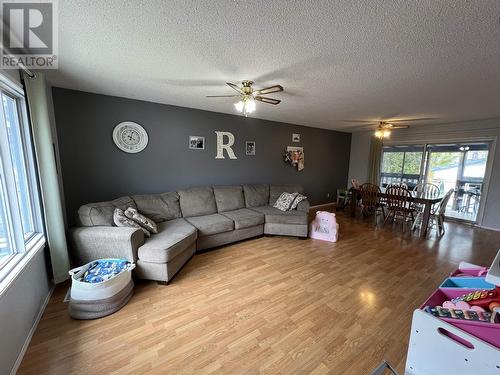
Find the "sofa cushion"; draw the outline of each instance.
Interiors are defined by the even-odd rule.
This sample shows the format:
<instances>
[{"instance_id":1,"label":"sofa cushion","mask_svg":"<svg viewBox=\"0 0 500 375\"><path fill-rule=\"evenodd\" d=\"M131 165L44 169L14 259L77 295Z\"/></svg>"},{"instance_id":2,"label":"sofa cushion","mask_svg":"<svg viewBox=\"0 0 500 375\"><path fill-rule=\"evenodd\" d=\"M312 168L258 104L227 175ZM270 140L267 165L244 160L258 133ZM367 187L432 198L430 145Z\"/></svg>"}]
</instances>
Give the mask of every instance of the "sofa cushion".
<instances>
[{"instance_id":1,"label":"sofa cushion","mask_svg":"<svg viewBox=\"0 0 500 375\"><path fill-rule=\"evenodd\" d=\"M111 201L92 203L86 204L81 206L78 211L78 220L80 225L85 226L113 226L114 224L113 216L115 208L118 208L124 211L129 207L137 208L136 207L135 203L130 196L126 196Z\"/></svg>"},{"instance_id":2,"label":"sofa cushion","mask_svg":"<svg viewBox=\"0 0 500 375\"><path fill-rule=\"evenodd\" d=\"M302 187L298 185L280 186L273 186L271 185L270 187L269 202L268 202L270 206L273 206L283 192L292 193L298 192L299 193L303 193L303 189Z\"/></svg>"},{"instance_id":3,"label":"sofa cushion","mask_svg":"<svg viewBox=\"0 0 500 375\"><path fill-rule=\"evenodd\" d=\"M243 188L240 186L215 186L213 190L216 202L218 213L223 212L237 210L245 207L245 204L243 192Z\"/></svg>"},{"instance_id":4,"label":"sofa cushion","mask_svg":"<svg viewBox=\"0 0 500 375\"><path fill-rule=\"evenodd\" d=\"M165 263L174 258L196 241L197 235L197 230L184 219L180 218L164 222L158 224L158 233L147 239L143 245L138 250L138 258L142 261L153 263Z\"/></svg>"},{"instance_id":5,"label":"sofa cushion","mask_svg":"<svg viewBox=\"0 0 500 375\"><path fill-rule=\"evenodd\" d=\"M245 202L247 208L251 207L255 207L267 205L269 201L269 185L243 185L244 192Z\"/></svg>"},{"instance_id":6,"label":"sofa cushion","mask_svg":"<svg viewBox=\"0 0 500 375\"><path fill-rule=\"evenodd\" d=\"M217 212L215 199L212 187L198 187L178 191L180 199L180 205L183 218L184 217L200 216L213 214Z\"/></svg>"},{"instance_id":7,"label":"sofa cushion","mask_svg":"<svg viewBox=\"0 0 500 375\"><path fill-rule=\"evenodd\" d=\"M138 211L149 218L158 223L168 220L176 219L182 217L179 202L179 195L175 192L166 192L168 193L157 194L135 195L131 197L135 201Z\"/></svg>"},{"instance_id":8,"label":"sofa cushion","mask_svg":"<svg viewBox=\"0 0 500 375\"><path fill-rule=\"evenodd\" d=\"M199 236L203 236L226 232L234 230L234 222L230 219L226 217L221 214L213 214L209 215L199 216L186 218L187 221L197 228L199 232Z\"/></svg>"},{"instance_id":9,"label":"sofa cushion","mask_svg":"<svg viewBox=\"0 0 500 375\"><path fill-rule=\"evenodd\" d=\"M221 214L234 221L235 229L241 229L263 224L265 219L264 214L255 211L250 209L243 208L241 209L235 210L222 213Z\"/></svg>"},{"instance_id":10,"label":"sofa cushion","mask_svg":"<svg viewBox=\"0 0 500 375\"><path fill-rule=\"evenodd\" d=\"M276 208L269 206L263 206L259 207L253 207L252 209L265 215L265 223L281 224L308 225L308 217L306 212L294 210L290 211L282 211Z\"/></svg>"}]
</instances>

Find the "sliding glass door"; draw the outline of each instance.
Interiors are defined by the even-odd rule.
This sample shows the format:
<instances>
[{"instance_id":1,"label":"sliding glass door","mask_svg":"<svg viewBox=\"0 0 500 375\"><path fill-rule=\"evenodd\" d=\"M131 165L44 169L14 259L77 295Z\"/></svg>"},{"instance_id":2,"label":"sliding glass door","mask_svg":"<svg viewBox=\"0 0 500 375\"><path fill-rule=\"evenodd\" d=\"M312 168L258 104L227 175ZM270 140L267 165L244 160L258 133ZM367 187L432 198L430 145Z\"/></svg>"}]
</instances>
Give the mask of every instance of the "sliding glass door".
<instances>
[{"instance_id":1,"label":"sliding glass door","mask_svg":"<svg viewBox=\"0 0 500 375\"><path fill-rule=\"evenodd\" d=\"M489 150L489 143L474 143L470 144L435 144L427 146L427 153L428 167L426 168L425 181L431 183L438 185L443 192L453 189L453 194L448 204L446 211L446 216L467 221L476 221L483 190L486 171L486 167Z\"/></svg>"},{"instance_id":2,"label":"sliding glass door","mask_svg":"<svg viewBox=\"0 0 500 375\"><path fill-rule=\"evenodd\" d=\"M383 148L380 182L383 188L392 183L401 182L406 183L411 191L419 182L425 182L437 185L443 194L452 189L453 193L446 210L445 215L456 219L475 222L483 195L487 161L490 147L490 142L478 142L476 143L458 143L411 145L391 145Z\"/></svg>"}]
</instances>

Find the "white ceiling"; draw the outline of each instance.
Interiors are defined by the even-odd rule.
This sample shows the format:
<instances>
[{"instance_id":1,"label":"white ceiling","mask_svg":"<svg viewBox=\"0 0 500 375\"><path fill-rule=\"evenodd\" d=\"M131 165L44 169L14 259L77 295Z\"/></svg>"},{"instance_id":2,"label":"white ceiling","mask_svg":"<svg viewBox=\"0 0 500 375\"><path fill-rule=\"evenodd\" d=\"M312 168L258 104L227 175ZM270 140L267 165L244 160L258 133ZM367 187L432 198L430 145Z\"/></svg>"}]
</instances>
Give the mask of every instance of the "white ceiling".
<instances>
[{"instance_id":1,"label":"white ceiling","mask_svg":"<svg viewBox=\"0 0 500 375\"><path fill-rule=\"evenodd\" d=\"M342 121L413 117L436 118L412 124L452 122L500 117L500 0L488 0L349 1L261 0L190 0L170 1L121 0L73 1L59 1L59 70L47 72L49 82L56 86L227 113L235 113L232 98L208 99L204 95L221 95L234 93L224 82L252 79L258 88L278 83L284 86L286 92L270 95L283 101L277 107L260 103L253 117L331 129L356 130L360 124Z\"/></svg>"}]
</instances>

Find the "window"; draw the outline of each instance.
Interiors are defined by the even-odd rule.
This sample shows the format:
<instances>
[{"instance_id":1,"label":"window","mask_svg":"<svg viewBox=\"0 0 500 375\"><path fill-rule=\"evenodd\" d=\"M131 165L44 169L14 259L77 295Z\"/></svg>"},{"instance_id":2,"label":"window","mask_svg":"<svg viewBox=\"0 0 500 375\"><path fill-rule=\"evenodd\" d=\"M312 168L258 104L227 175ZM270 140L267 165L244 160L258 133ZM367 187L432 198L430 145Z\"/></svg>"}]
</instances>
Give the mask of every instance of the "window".
<instances>
[{"instance_id":1,"label":"window","mask_svg":"<svg viewBox=\"0 0 500 375\"><path fill-rule=\"evenodd\" d=\"M0 96L1 100L0 111L0 270L11 260L15 258L15 254L22 254L29 250L31 242L42 235L42 229L38 190L31 137L27 120L25 99L22 90L0 75Z\"/></svg>"},{"instance_id":2,"label":"window","mask_svg":"<svg viewBox=\"0 0 500 375\"><path fill-rule=\"evenodd\" d=\"M486 172L486 163L488 155L488 151L481 150L467 151L465 154L464 161L463 178L478 178L482 179Z\"/></svg>"},{"instance_id":3,"label":"window","mask_svg":"<svg viewBox=\"0 0 500 375\"><path fill-rule=\"evenodd\" d=\"M423 150L423 146L417 145L413 145L411 146L385 146L383 149L381 171L381 183L384 188L389 184L402 182L407 184L410 189L417 185L420 179L420 173L422 164Z\"/></svg>"}]
</instances>

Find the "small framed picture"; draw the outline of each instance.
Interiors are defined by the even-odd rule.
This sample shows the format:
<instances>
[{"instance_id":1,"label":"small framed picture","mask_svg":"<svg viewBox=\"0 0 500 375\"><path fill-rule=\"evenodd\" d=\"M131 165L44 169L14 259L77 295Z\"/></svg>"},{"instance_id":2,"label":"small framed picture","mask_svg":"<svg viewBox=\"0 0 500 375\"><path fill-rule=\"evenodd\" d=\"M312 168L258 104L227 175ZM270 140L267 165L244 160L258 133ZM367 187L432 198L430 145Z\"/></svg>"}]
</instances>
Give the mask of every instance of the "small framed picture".
<instances>
[{"instance_id":1,"label":"small framed picture","mask_svg":"<svg viewBox=\"0 0 500 375\"><path fill-rule=\"evenodd\" d=\"M255 155L256 151L256 142L254 141L247 141L245 145L246 147L245 146L246 151L246 155Z\"/></svg>"},{"instance_id":2,"label":"small framed picture","mask_svg":"<svg viewBox=\"0 0 500 375\"><path fill-rule=\"evenodd\" d=\"M292 136L292 142L299 143L300 141L301 135L296 133L293 133Z\"/></svg>"},{"instance_id":3,"label":"small framed picture","mask_svg":"<svg viewBox=\"0 0 500 375\"><path fill-rule=\"evenodd\" d=\"M199 136L189 136L189 149L193 149L204 150L205 148L205 137Z\"/></svg>"}]
</instances>

